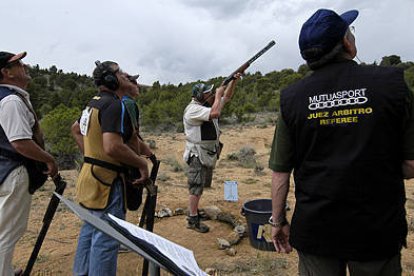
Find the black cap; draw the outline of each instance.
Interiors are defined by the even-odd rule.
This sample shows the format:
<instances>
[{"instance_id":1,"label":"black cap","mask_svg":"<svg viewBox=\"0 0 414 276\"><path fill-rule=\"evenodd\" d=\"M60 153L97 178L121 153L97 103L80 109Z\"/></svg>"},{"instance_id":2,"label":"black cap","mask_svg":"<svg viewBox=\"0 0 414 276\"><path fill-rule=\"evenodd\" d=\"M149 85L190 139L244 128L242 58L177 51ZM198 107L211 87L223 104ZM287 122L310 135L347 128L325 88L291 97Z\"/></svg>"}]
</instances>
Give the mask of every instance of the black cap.
<instances>
[{"instance_id":1,"label":"black cap","mask_svg":"<svg viewBox=\"0 0 414 276\"><path fill-rule=\"evenodd\" d=\"M0 52L0 70L8 65L23 59L26 55L28 53L24 52L17 54L15 54L7 52Z\"/></svg>"}]
</instances>

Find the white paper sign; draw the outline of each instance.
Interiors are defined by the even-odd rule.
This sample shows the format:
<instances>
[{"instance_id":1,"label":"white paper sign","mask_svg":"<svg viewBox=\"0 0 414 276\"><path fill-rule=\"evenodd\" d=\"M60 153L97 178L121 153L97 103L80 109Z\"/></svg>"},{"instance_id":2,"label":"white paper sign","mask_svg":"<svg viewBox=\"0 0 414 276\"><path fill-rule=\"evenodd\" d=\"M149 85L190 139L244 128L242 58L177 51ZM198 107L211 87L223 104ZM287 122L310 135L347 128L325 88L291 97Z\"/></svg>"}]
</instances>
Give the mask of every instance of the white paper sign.
<instances>
[{"instance_id":1,"label":"white paper sign","mask_svg":"<svg viewBox=\"0 0 414 276\"><path fill-rule=\"evenodd\" d=\"M190 275L199 276L207 276L207 274L199 268L192 251L166 239L126 221L120 219L110 214L108 214L111 219L124 228L132 235L140 239L142 239L156 247L159 251L175 263L179 267Z\"/></svg>"},{"instance_id":2,"label":"white paper sign","mask_svg":"<svg viewBox=\"0 0 414 276\"><path fill-rule=\"evenodd\" d=\"M237 181L225 181L224 184L224 199L227 201L238 201L238 185Z\"/></svg>"},{"instance_id":3,"label":"white paper sign","mask_svg":"<svg viewBox=\"0 0 414 276\"><path fill-rule=\"evenodd\" d=\"M79 126L80 124L80 131L83 136L86 136L88 131L90 118L92 111L92 110L89 106L82 111L82 115L80 119Z\"/></svg>"}]
</instances>

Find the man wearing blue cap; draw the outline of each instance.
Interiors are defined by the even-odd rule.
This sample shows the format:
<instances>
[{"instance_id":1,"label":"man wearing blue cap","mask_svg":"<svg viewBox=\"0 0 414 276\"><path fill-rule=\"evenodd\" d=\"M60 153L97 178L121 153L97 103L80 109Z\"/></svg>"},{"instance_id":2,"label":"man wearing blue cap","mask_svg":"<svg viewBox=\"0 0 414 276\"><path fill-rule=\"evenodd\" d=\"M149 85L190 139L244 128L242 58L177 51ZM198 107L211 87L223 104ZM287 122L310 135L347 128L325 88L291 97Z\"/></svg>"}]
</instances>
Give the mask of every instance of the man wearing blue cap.
<instances>
[{"instance_id":1,"label":"man wearing blue cap","mask_svg":"<svg viewBox=\"0 0 414 276\"><path fill-rule=\"evenodd\" d=\"M213 89L213 85L208 85L204 83L198 83L193 86L192 93L192 100L187 106L184 111L183 121L186 138L186 144L183 156L184 160L189 166L188 175L189 197L189 213L187 227L201 233L205 233L209 231L209 227L200 221L200 217L198 213L198 208L200 199L203 192L203 188L211 186L213 170L220 153L222 144L219 141L220 131L218 121L223 107L232 97L234 92L236 81L240 78L241 74L237 73L232 81L226 86L219 86L214 93Z\"/></svg>"},{"instance_id":2,"label":"man wearing blue cap","mask_svg":"<svg viewBox=\"0 0 414 276\"><path fill-rule=\"evenodd\" d=\"M280 99L280 114L268 166L273 170L272 181L272 216L269 221L272 226L273 243L277 252L288 253L295 247L299 256L299 275L346 275L346 269L352 275L401 275L400 250L406 245L407 225L404 206L405 202L404 178L414 177L414 145L414 132L412 95L404 80L404 70L393 67L363 66L353 61L357 52L351 24L358 15L358 11L352 10L340 15L331 10L320 9L303 24L299 38L299 45L302 56L313 71L311 75L301 80L282 91ZM294 175L296 204L290 226L287 222L284 209L289 191L289 181L292 170Z\"/></svg>"}]
</instances>

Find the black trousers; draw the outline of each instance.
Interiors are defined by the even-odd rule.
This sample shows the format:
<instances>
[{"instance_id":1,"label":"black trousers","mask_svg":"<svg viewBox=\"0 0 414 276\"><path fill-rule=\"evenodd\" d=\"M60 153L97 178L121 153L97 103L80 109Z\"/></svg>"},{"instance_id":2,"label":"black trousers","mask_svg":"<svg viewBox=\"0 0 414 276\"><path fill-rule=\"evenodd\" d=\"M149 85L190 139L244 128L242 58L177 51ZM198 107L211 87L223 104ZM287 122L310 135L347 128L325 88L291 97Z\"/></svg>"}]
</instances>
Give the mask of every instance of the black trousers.
<instances>
[{"instance_id":1,"label":"black trousers","mask_svg":"<svg viewBox=\"0 0 414 276\"><path fill-rule=\"evenodd\" d=\"M401 255L399 254L387 259L376 261L361 262L355 261L345 261L340 259L313 255L308 254L298 251L299 259L299 263L298 267L300 276L346 276L347 268L350 276L399 276L402 274L401 259Z\"/></svg>"}]
</instances>

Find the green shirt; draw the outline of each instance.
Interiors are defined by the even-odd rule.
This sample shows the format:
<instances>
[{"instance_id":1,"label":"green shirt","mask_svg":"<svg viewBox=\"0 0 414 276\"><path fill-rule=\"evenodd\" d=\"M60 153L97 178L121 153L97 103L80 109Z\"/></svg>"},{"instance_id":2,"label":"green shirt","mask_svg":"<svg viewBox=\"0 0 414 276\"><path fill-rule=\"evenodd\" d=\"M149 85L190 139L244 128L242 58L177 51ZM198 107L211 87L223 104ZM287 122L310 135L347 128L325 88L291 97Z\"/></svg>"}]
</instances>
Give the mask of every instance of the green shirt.
<instances>
[{"instance_id":1,"label":"green shirt","mask_svg":"<svg viewBox=\"0 0 414 276\"><path fill-rule=\"evenodd\" d=\"M134 99L128 96L124 96L123 98L122 96L122 101L124 104L126 108L130 118L133 126L134 126L134 129L138 129L139 121L139 112L137 104Z\"/></svg>"}]
</instances>

